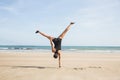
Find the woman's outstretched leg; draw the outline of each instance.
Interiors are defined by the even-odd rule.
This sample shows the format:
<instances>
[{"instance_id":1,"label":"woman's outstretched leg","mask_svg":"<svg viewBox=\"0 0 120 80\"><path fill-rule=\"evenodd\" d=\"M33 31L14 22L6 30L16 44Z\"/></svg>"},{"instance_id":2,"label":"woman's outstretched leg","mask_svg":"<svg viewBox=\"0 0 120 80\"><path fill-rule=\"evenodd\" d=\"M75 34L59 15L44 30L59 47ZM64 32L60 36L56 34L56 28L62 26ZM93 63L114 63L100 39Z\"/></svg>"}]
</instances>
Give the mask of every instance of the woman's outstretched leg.
<instances>
[{"instance_id":1,"label":"woman's outstretched leg","mask_svg":"<svg viewBox=\"0 0 120 80\"><path fill-rule=\"evenodd\" d=\"M62 33L59 37L59 38L63 39L63 38L69 29L70 29L71 25L75 24L73 23L75 22L71 22L67 27Z\"/></svg>"},{"instance_id":2,"label":"woman's outstretched leg","mask_svg":"<svg viewBox=\"0 0 120 80\"><path fill-rule=\"evenodd\" d=\"M47 38L50 40L52 38L54 38L44 33L39 31L38 29L35 33L38 33Z\"/></svg>"},{"instance_id":3,"label":"woman's outstretched leg","mask_svg":"<svg viewBox=\"0 0 120 80\"><path fill-rule=\"evenodd\" d=\"M57 51L56 50L54 47L53 42L52 44L52 40L55 38L48 35L37 30L35 33L38 33L43 36L49 39L50 41L52 53L53 52Z\"/></svg>"}]
</instances>

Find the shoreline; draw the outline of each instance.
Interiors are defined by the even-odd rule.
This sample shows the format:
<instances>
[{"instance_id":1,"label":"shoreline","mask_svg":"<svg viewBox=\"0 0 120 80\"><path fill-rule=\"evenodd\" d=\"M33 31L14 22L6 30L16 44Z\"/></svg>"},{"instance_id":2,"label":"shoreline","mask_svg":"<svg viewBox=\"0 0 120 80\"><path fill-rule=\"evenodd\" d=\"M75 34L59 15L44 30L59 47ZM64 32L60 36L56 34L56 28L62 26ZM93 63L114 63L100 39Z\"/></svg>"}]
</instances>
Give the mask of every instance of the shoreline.
<instances>
[{"instance_id":1,"label":"shoreline","mask_svg":"<svg viewBox=\"0 0 120 80\"><path fill-rule=\"evenodd\" d=\"M61 50L62 54L120 54L120 50L62 50L62 52ZM48 53L49 54L53 54L51 50L0 50L0 54L3 53L7 54L6 53L12 54L14 53L18 54L17 53L23 54L25 53L28 54L32 54L30 53L35 54L44 54Z\"/></svg>"}]
</instances>

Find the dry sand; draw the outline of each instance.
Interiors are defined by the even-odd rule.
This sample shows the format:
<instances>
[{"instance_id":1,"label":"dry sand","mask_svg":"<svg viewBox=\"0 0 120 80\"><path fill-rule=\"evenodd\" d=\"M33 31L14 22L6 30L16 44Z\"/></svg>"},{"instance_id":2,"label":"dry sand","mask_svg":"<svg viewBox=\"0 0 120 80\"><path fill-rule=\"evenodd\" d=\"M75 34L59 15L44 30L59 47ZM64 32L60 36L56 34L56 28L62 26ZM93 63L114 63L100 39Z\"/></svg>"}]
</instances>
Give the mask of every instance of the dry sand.
<instances>
[{"instance_id":1,"label":"dry sand","mask_svg":"<svg viewBox=\"0 0 120 80\"><path fill-rule=\"evenodd\" d=\"M58 60L53 58L52 56L52 52L50 55L50 52L36 52L28 51L23 52L5 51L0 51L0 80L120 80L120 53L84 53L86 54L82 53L72 52L71 53L65 52L62 54L62 68L58 68Z\"/></svg>"}]
</instances>

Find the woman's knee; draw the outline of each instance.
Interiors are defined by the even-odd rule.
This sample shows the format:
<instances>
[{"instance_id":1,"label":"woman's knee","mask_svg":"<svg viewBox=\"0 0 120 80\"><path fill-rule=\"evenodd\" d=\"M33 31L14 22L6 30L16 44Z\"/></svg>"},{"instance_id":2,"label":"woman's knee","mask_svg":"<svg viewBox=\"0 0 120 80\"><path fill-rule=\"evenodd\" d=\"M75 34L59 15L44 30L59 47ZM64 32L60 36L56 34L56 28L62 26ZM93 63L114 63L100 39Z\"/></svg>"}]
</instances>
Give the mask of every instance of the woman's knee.
<instances>
[{"instance_id":1,"label":"woman's knee","mask_svg":"<svg viewBox=\"0 0 120 80\"><path fill-rule=\"evenodd\" d=\"M50 36L46 37L50 40L53 38Z\"/></svg>"}]
</instances>

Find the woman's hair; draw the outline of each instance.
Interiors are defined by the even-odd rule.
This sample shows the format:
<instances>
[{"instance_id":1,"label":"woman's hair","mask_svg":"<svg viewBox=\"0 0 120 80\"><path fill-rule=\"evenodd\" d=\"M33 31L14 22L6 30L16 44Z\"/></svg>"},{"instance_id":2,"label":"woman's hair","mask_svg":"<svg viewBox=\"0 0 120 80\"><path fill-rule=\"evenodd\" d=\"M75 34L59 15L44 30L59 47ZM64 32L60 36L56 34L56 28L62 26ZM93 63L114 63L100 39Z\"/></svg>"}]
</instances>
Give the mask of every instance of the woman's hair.
<instances>
[{"instance_id":1,"label":"woman's hair","mask_svg":"<svg viewBox=\"0 0 120 80\"><path fill-rule=\"evenodd\" d=\"M56 51L53 56L56 60L58 57L58 53Z\"/></svg>"}]
</instances>

